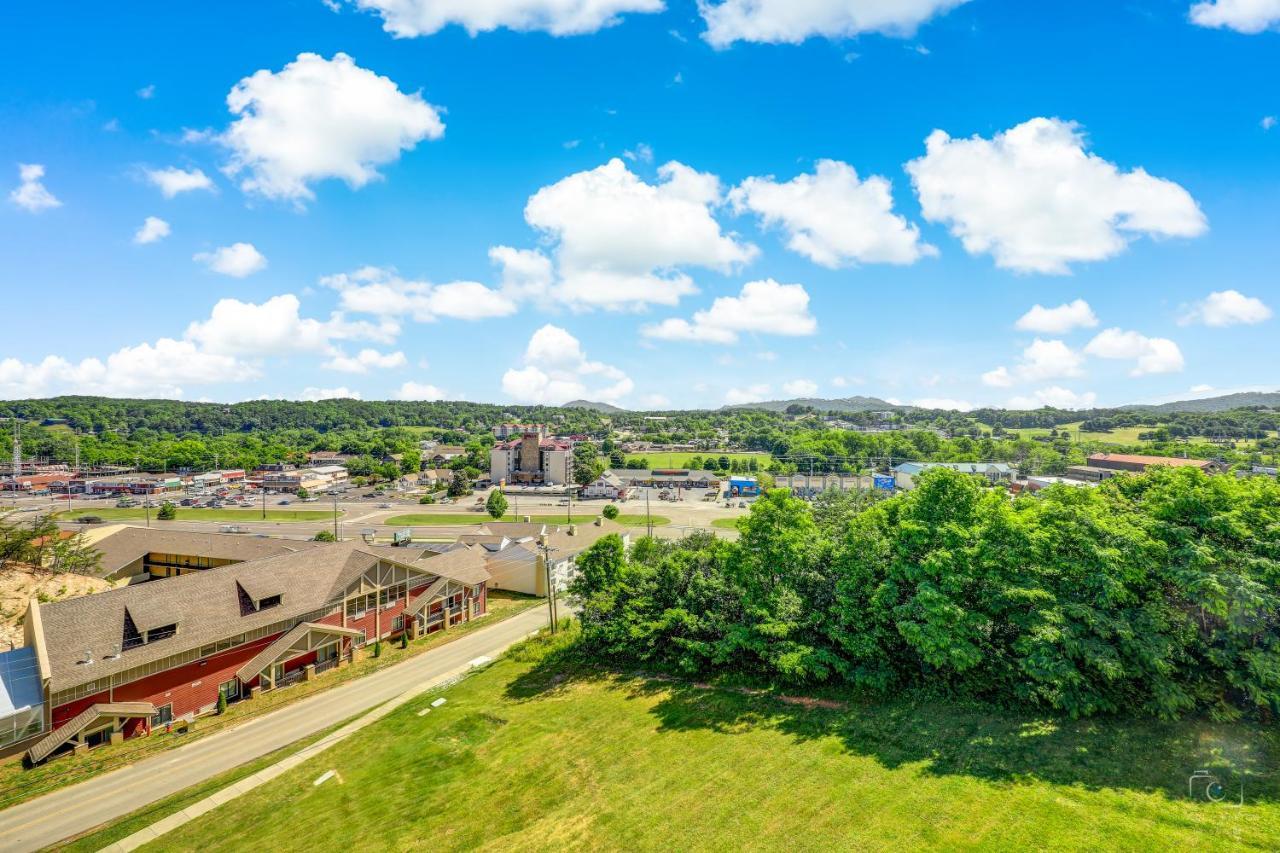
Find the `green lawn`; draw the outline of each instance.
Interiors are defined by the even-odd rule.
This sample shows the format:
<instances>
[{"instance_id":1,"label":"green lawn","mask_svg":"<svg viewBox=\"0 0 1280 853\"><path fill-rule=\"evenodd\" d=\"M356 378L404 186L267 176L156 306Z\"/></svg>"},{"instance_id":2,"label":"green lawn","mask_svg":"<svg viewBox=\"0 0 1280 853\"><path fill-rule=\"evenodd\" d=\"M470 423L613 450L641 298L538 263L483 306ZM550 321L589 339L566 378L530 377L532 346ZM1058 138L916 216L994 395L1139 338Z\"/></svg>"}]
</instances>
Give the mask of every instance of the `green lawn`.
<instances>
[{"instance_id":1,"label":"green lawn","mask_svg":"<svg viewBox=\"0 0 1280 853\"><path fill-rule=\"evenodd\" d=\"M505 850L616 849L637 850L977 850L1271 850L1280 836L1280 794L1275 735L1252 725L1111 720L1072 722L910 696L863 702L818 704L681 682L580 671L541 652L547 643L538 640L443 693L448 703L421 716L436 694L423 696L290 773L191 822L146 849L241 851L247 840L266 850ZM1208 766L1221 774L1234 794L1241 776L1226 769L1230 761L1247 772L1244 808L1187 799L1188 773ZM338 776L317 787L312 781L331 768Z\"/></svg>"},{"instance_id":2,"label":"green lawn","mask_svg":"<svg viewBox=\"0 0 1280 853\"><path fill-rule=\"evenodd\" d=\"M658 515L647 516L643 513L637 514L620 514L615 520L618 524L629 527L646 527L650 522L656 527L669 525L672 522L670 518Z\"/></svg>"},{"instance_id":3,"label":"green lawn","mask_svg":"<svg viewBox=\"0 0 1280 853\"><path fill-rule=\"evenodd\" d=\"M770 459L770 455L763 453L744 452L716 453L706 454L695 452L657 452L653 453L634 453L626 454L627 460L642 459L646 460L650 469L674 468L681 469L695 456L709 457L719 459L720 456L727 456L730 460L739 459L745 460L754 458L762 465Z\"/></svg>"},{"instance_id":4,"label":"green lawn","mask_svg":"<svg viewBox=\"0 0 1280 853\"><path fill-rule=\"evenodd\" d=\"M737 529L738 517L733 517L729 518L720 518L714 519L711 523L712 527L735 530Z\"/></svg>"},{"instance_id":5,"label":"green lawn","mask_svg":"<svg viewBox=\"0 0 1280 853\"><path fill-rule=\"evenodd\" d=\"M455 526L486 523L494 520L485 512L470 512L468 513L415 513L393 516L381 523L391 526ZM545 515L530 515L530 521L549 524L562 523L587 524L594 521L598 516L594 514L589 515L573 514L566 523L565 513ZM525 513L518 516L509 513L500 520L506 522L524 521Z\"/></svg>"},{"instance_id":6,"label":"green lawn","mask_svg":"<svg viewBox=\"0 0 1280 853\"><path fill-rule=\"evenodd\" d=\"M223 522L231 523L260 521L279 522L312 522L333 519L333 510L292 510L268 509L264 520L262 509L198 508L176 507L176 520L188 521ZM123 508L95 508L59 512L56 517L62 520L73 521L83 516L96 516L106 521L143 520L148 516L144 507ZM158 507L153 507L150 512L151 521L156 523Z\"/></svg>"}]
</instances>

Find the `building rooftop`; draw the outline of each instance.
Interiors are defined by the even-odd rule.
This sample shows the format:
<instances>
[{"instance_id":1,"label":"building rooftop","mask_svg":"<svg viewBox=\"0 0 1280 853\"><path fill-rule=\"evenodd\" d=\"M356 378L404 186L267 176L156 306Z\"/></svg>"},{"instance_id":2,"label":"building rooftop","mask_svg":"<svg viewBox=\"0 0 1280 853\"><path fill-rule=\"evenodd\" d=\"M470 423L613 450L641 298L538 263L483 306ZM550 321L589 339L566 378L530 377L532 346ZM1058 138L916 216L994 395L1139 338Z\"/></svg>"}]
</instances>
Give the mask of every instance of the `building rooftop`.
<instances>
[{"instance_id":1,"label":"building rooftop","mask_svg":"<svg viewBox=\"0 0 1280 853\"><path fill-rule=\"evenodd\" d=\"M1164 465L1172 467L1189 467L1206 468L1212 466L1213 462L1209 460L1191 459L1184 458L1129 454L1094 453L1088 457L1090 464L1095 465L1099 462L1117 462L1127 464L1156 465Z\"/></svg>"},{"instance_id":2,"label":"building rooftop","mask_svg":"<svg viewBox=\"0 0 1280 853\"><path fill-rule=\"evenodd\" d=\"M137 584L39 606L51 676L50 689L56 691L92 681L236 635L303 617L342 597L346 587L382 560L473 585L489 578L481 557L467 550L443 554L353 543L328 543L303 552L286 553L166 579ZM175 635L121 651L126 614L139 631L176 623ZM246 612L243 597L259 598L280 594L280 605Z\"/></svg>"},{"instance_id":3,"label":"building rooftop","mask_svg":"<svg viewBox=\"0 0 1280 853\"><path fill-rule=\"evenodd\" d=\"M149 553L169 553L239 561L245 561L315 548L319 543L304 541L254 537L241 534L206 533L120 525L111 528L101 528L91 534L90 545L103 556L96 576L106 577L128 566Z\"/></svg>"},{"instance_id":4,"label":"building rooftop","mask_svg":"<svg viewBox=\"0 0 1280 853\"><path fill-rule=\"evenodd\" d=\"M905 462L894 466L893 471L910 475L914 475L930 468L946 468L964 473L987 475L995 474L1000 475L1014 473L1014 467L1006 463L998 462Z\"/></svg>"}]
</instances>

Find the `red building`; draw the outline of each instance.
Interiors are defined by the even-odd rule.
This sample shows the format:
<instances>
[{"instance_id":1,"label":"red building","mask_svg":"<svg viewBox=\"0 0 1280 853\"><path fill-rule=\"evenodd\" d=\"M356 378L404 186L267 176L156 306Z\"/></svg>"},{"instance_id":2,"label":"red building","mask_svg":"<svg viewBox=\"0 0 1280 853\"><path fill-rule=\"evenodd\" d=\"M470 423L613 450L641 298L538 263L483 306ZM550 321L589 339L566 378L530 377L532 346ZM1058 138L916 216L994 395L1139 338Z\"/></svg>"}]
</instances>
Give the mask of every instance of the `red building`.
<instances>
[{"instance_id":1,"label":"red building","mask_svg":"<svg viewBox=\"0 0 1280 853\"><path fill-rule=\"evenodd\" d=\"M353 658L368 643L408 631L411 637L441 630L487 613L487 574L482 557L469 547L438 553L351 543L337 543L154 580L50 604L31 601L25 622L26 645L36 651L44 697L43 736L27 753L35 763L62 747L84 748L215 710L221 695L231 702L310 678Z\"/></svg>"}]
</instances>

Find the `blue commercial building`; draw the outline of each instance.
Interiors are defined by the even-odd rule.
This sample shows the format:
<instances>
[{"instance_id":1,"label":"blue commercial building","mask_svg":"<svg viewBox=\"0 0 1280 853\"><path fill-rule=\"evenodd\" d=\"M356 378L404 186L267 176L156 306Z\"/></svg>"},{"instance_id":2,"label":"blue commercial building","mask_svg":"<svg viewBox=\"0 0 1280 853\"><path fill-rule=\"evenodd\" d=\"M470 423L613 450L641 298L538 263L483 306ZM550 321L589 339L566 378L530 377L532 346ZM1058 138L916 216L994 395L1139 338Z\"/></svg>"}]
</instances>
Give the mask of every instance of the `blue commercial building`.
<instances>
[{"instance_id":1,"label":"blue commercial building","mask_svg":"<svg viewBox=\"0 0 1280 853\"><path fill-rule=\"evenodd\" d=\"M758 480L753 477L731 476L729 480L729 495L734 496L747 497L759 495L760 491Z\"/></svg>"}]
</instances>

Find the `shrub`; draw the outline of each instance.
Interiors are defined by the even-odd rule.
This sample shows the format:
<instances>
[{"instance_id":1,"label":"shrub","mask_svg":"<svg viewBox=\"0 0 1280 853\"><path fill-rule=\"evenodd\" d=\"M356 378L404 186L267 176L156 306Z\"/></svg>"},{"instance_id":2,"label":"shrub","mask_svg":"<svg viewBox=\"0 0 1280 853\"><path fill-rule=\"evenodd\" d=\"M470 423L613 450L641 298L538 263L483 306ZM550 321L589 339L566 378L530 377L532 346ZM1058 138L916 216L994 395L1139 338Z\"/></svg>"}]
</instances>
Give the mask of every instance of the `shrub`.
<instances>
[{"instance_id":1,"label":"shrub","mask_svg":"<svg viewBox=\"0 0 1280 853\"><path fill-rule=\"evenodd\" d=\"M177 516L177 507L171 502L165 501L158 510L157 515L157 520L174 520Z\"/></svg>"},{"instance_id":2,"label":"shrub","mask_svg":"<svg viewBox=\"0 0 1280 853\"><path fill-rule=\"evenodd\" d=\"M619 510L617 506L612 504L603 507L602 514L606 519L615 520L619 514Z\"/></svg>"}]
</instances>

